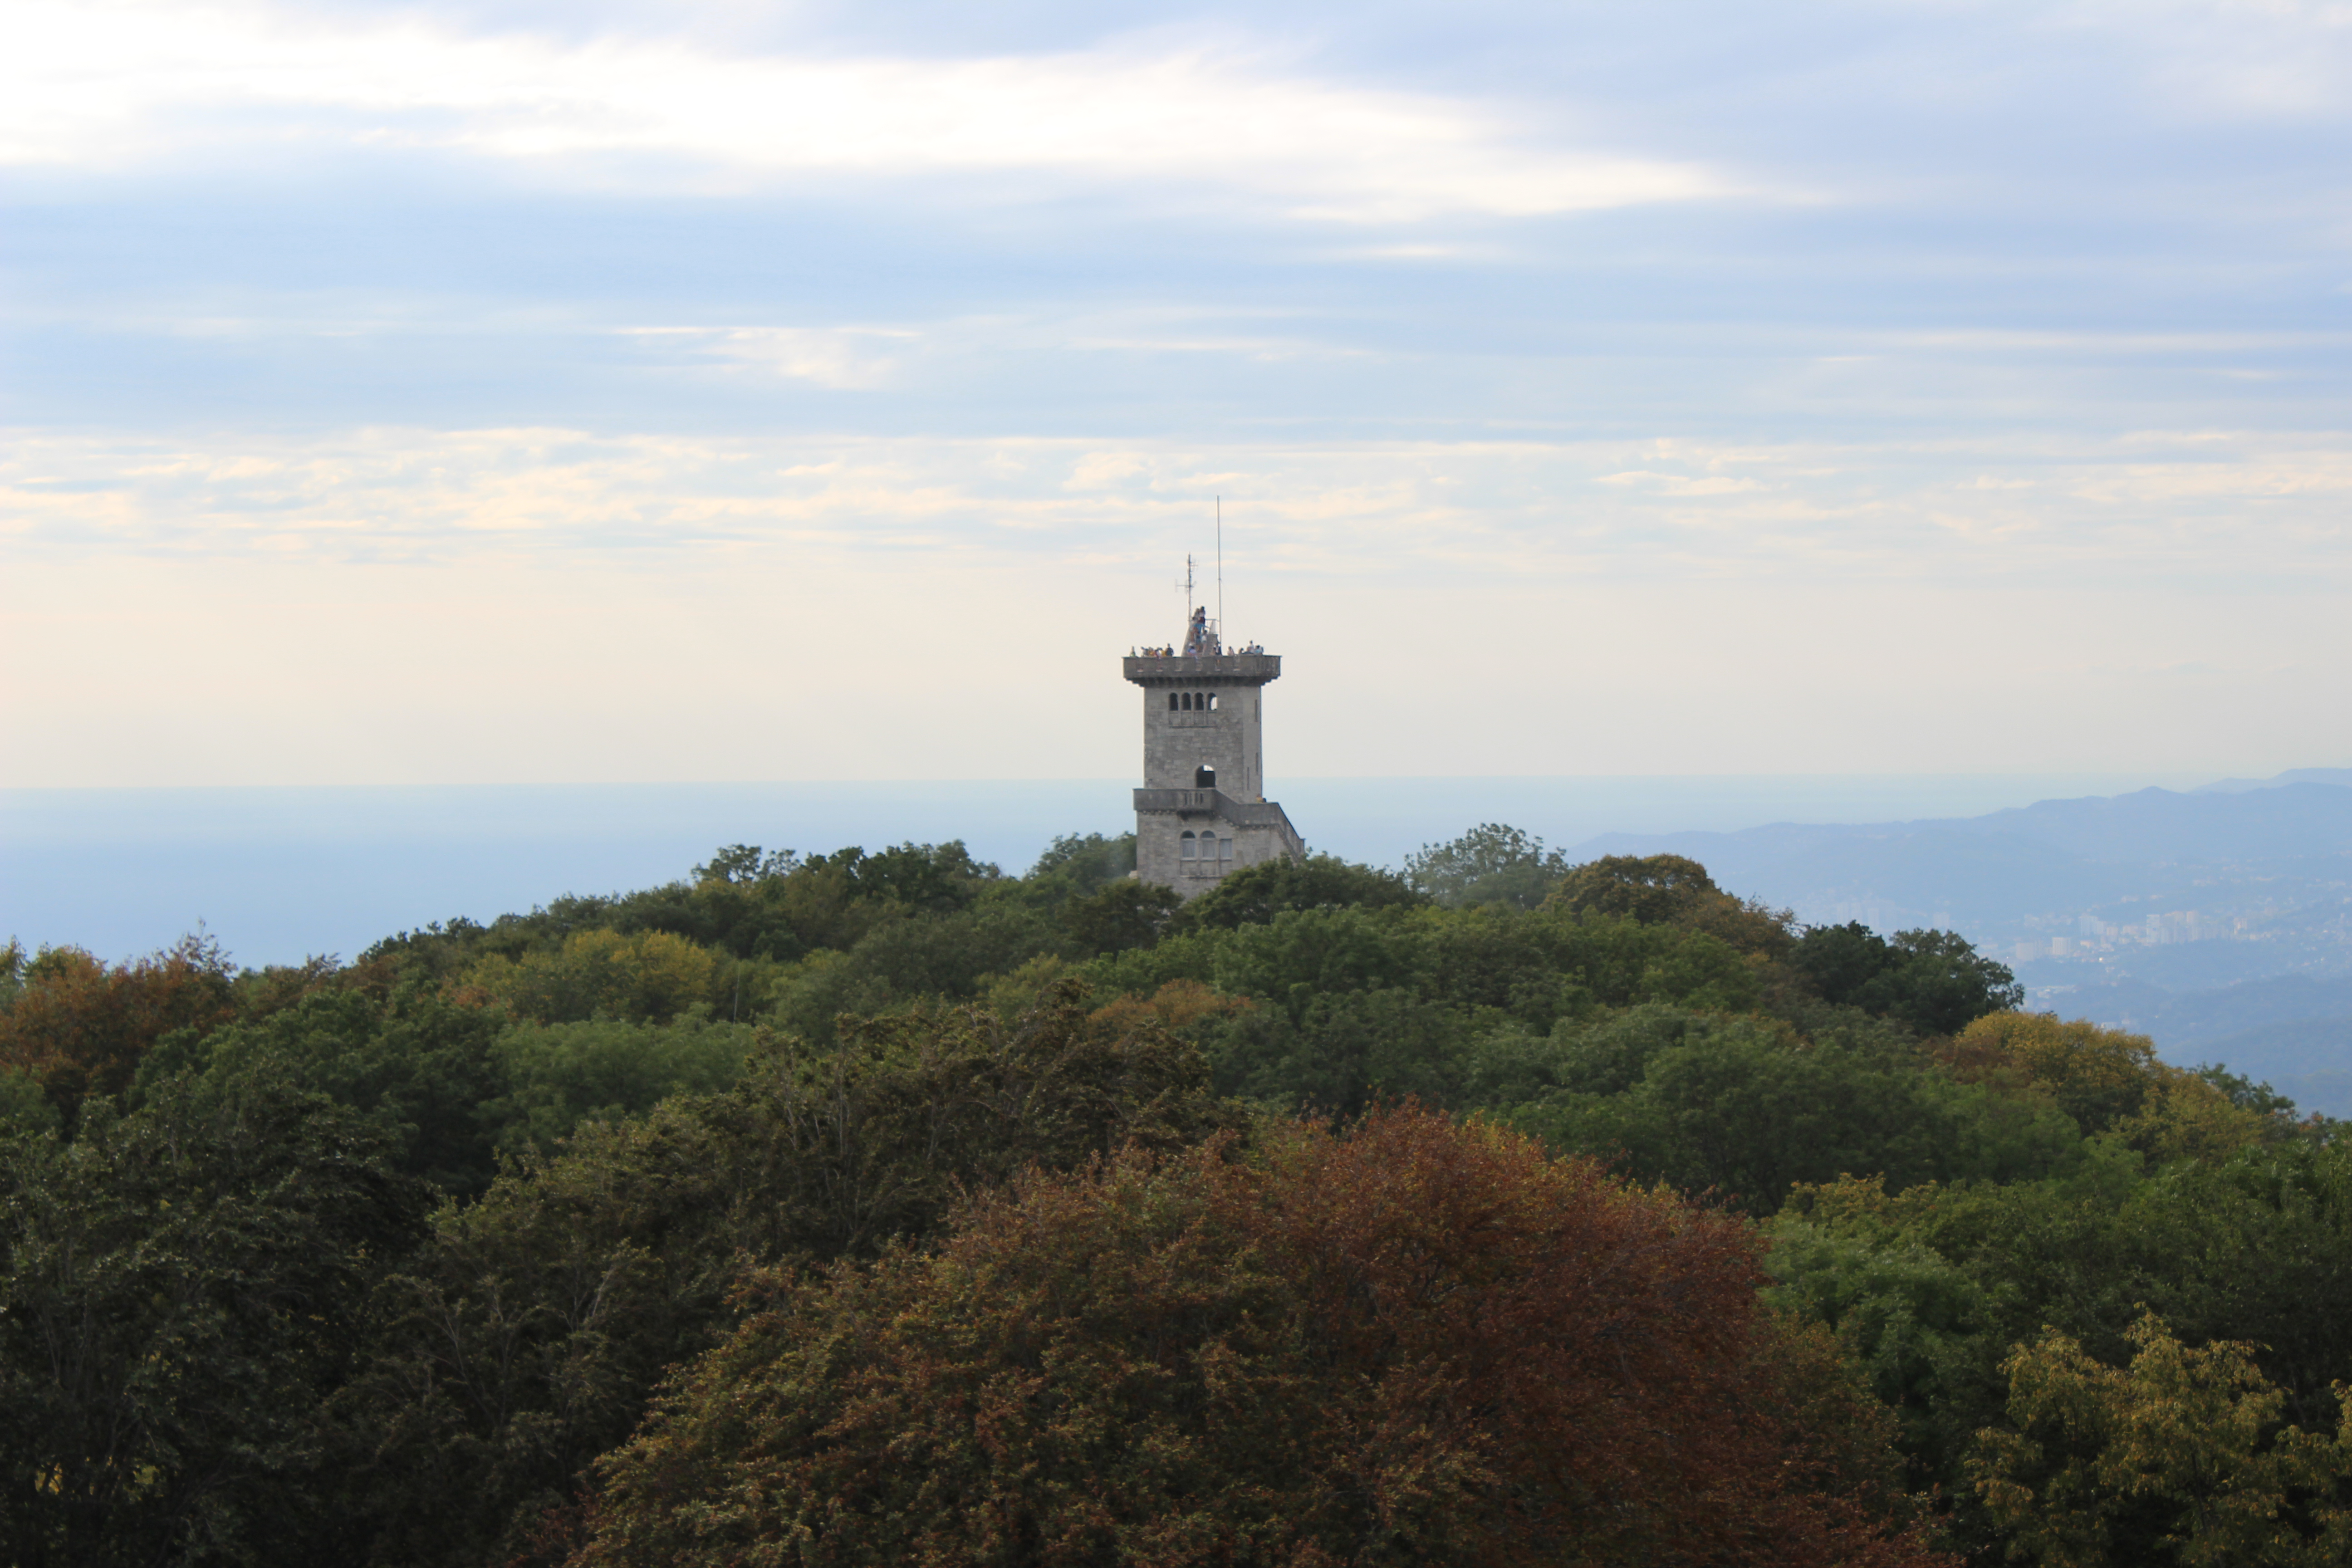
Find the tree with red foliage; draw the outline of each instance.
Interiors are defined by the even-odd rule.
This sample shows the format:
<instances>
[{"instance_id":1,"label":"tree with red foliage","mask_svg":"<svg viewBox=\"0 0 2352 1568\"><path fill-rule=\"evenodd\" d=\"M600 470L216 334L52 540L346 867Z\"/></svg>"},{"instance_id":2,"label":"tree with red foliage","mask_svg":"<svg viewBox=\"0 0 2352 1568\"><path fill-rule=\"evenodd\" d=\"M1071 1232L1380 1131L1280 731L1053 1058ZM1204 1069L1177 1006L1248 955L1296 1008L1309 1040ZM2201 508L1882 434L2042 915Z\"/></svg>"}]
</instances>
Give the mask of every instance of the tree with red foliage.
<instances>
[{"instance_id":1,"label":"tree with red foliage","mask_svg":"<svg viewBox=\"0 0 2352 1568\"><path fill-rule=\"evenodd\" d=\"M80 948L46 948L24 966L16 994L0 1018L0 1069L26 1073L39 1082L52 1103L70 1115L87 1094L119 1094L131 1083L142 1057L164 1035L184 1027L211 1028L235 1014L234 970L215 941L197 933L151 957L111 966Z\"/></svg>"},{"instance_id":2,"label":"tree with red foliage","mask_svg":"<svg viewBox=\"0 0 2352 1568\"><path fill-rule=\"evenodd\" d=\"M1409 1108L1377 1112L1344 1133L1284 1124L1244 1160L1228 1142L1159 1159L1131 1151L1071 1178L1035 1175L972 1203L945 1245L810 1278L757 1277L741 1329L679 1380L634 1440L604 1461L574 1564L869 1563L1600 1563L1918 1564L1940 1561L1894 1519L1884 1419L1822 1342L1784 1327L1759 1305L1757 1239L1738 1219L1615 1180L1589 1160L1552 1161L1529 1139Z\"/></svg>"}]
</instances>

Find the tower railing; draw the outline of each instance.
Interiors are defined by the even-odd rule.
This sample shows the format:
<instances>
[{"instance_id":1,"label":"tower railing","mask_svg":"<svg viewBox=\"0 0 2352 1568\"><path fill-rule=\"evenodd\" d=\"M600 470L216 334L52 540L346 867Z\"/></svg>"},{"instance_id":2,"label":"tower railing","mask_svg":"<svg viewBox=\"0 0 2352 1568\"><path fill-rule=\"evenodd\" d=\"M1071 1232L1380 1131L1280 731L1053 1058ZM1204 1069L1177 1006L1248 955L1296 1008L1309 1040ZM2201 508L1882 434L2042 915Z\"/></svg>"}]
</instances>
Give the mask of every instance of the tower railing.
<instances>
[{"instance_id":1,"label":"tower railing","mask_svg":"<svg viewBox=\"0 0 2352 1568\"><path fill-rule=\"evenodd\" d=\"M1278 679L1281 673L1281 656L1263 653L1227 653L1213 656L1187 658L1179 654L1147 654L1129 656L1122 659L1123 676L1128 680L1140 683L1160 680L1190 680L1210 676L1229 681L1263 682Z\"/></svg>"}]
</instances>

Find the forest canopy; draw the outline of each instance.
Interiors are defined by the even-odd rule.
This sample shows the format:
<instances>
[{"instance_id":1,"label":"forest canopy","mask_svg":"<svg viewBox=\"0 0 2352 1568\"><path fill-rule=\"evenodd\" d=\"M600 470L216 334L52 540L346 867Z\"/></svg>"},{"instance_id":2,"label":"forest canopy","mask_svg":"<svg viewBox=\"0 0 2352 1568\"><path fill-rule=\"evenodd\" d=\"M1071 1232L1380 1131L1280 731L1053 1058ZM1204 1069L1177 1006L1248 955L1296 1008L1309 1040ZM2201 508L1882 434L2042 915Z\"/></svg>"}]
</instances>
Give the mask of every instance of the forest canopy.
<instances>
[{"instance_id":1,"label":"forest canopy","mask_svg":"<svg viewBox=\"0 0 2352 1568\"><path fill-rule=\"evenodd\" d=\"M1190 903L1135 879L1132 838L1073 834L1011 876L951 843L813 853L727 845L674 883L392 934L353 959L245 970L207 938L119 963L68 946L1 949L0 1558L31 1563L2293 1563L2352 1562L2351 1373L2352 1159L2335 1125L2222 1068L2182 1069L2129 1032L2028 1012L2010 973L1955 932L1805 926L1671 855L1571 863L1517 829L1487 823L1385 871L1323 856L1240 869Z\"/></svg>"}]
</instances>

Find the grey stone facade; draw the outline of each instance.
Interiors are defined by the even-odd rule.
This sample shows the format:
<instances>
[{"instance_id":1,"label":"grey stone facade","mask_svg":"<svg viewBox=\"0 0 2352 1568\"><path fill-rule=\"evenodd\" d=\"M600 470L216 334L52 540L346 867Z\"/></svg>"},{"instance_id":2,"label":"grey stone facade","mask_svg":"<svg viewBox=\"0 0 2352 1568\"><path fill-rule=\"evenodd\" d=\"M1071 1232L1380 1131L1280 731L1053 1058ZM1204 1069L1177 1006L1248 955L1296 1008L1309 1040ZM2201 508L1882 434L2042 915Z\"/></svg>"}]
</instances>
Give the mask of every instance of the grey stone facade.
<instances>
[{"instance_id":1,"label":"grey stone facade","mask_svg":"<svg viewBox=\"0 0 2352 1568\"><path fill-rule=\"evenodd\" d=\"M1192 898L1236 868L1281 857L1303 858L1306 848L1278 804L1263 798L1263 688L1280 675L1280 657L1262 654L1219 654L1202 657L1130 657L1123 661L1124 678L1143 689L1145 731L1145 785L1135 791L1139 878Z\"/></svg>"}]
</instances>

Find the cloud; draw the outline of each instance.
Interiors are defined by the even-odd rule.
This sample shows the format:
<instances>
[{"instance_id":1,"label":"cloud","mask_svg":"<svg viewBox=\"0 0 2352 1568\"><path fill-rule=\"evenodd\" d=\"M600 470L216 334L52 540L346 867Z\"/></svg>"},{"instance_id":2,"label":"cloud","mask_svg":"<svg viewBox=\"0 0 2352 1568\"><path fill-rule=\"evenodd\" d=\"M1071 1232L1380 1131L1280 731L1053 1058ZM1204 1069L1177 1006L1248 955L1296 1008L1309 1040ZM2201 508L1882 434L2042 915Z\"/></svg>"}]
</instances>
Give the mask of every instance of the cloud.
<instances>
[{"instance_id":1,"label":"cloud","mask_svg":"<svg viewBox=\"0 0 2352 1568\"><path fill-rule=\"evenodd\" d=\"M1595 482L1611 485L1639 485L1648 487L1662 495L1682 497L1729 494L1760 489L1759 481L1751 478L1735 478L1720 475L1696 476L1642 470L1629 471L1599 476Z\"/></svg>"},{"instance_id":2,"label":"cloud","mask_svg":"<svg viewBox=\"0 0 2352 1568\"><path fill-rule=\"evenodd\" d=\"M870 389L889 384L898 363L888 347L908 344L918 334L910 329L879 328L813 329L738 326L734 327L641 327L622 329L619 335L681 346L691 353L759 372L835 389Z\"/></svg>"},{"instance_id":3,"label":"cloud","mask_svg":"<svg viewBox=\"0 0 2352 1568\"><path fill-rule=\"evenodd\" d=\"M13 430L0 447L0 560L269 558L322 563L639 562L664 572L777 550L811 561L919 560L927 576L1045 560L1153 567L1202 544L1212 496L1224 497L1228 547L1246 551L1259 570L1328 579L1536 583L1685 576L1793 580L2014 581L2105 588L2122 581L2343 583L2352 576L2352 451L2339 437L2149 433L2068 446L1579 441L1200 443L1075 438L600 436L562 429L428 430L382 428L300 441L252 436L205 444Z\"/></svg>"},{"instance_id":4,"label":"cloud","mask_svg":"<svg viewBox=\"0 0 2352 1568\"><path fill-rule=\"evenodd\" d=\"M79 167L142 164L288 144L436 150L572 171L605 183L675 187L679 164L724 187L809 177L857 179L1043 173L1104 188L1195 185L1247 191L1296 216L1340 222L1410 222L1449 212L1524 216L1724 196L1735 188L1726 174L1694 163L1550 144L1489 109L1440 95L1376 89L1287 72L1254 52L1209 45L1128 47L982 58L721 55L677 40L601 38L570 45L526 35L469 36L422 19L340 21L248 5L144 5L31 0L12 8L12 46L0 70L0 163Z\"/></svg>"},{"instance_id":5,"label":"cloud","mask_svg":"<svg viewBox=\"0 0 2352 1568\"><path fill-rule=\"evenodd\" d=\"M2103 34L2121 54L2138 57L2156 100L2175 112L2252 121L2341 121L2352 98L2352 6L2336 0L2074 0L2053 9L2042 25L2050 30Z\"/></svg>"}]
</instances>

